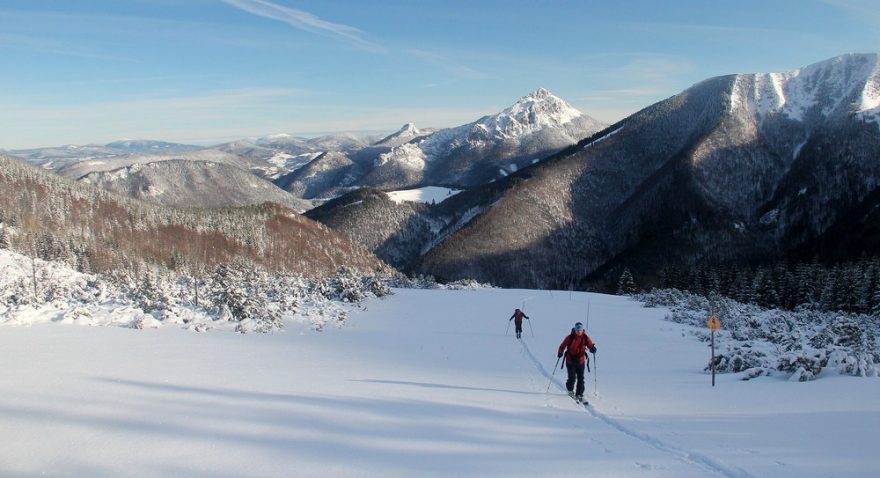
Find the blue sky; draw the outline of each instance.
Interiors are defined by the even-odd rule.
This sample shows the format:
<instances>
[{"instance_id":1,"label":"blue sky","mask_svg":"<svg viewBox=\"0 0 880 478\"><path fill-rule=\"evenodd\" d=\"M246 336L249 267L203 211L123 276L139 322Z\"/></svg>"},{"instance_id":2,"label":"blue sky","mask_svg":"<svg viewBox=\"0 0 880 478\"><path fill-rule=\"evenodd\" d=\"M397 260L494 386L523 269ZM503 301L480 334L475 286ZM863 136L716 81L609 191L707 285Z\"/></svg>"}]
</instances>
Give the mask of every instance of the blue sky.
<instances>
[{"instance_id":1,"label":"blue sky","mask_svg":"<svg viewBox=\"0 0 880 478\"><path fill-rule=\"evenodd\" d=\"M880 12L876 0L696 0L692 1L486 0L109 0L0 0L0 149L68 144L103 143L122 138L157 139L205 144L282 132L309 135L334 131L391 131L410 121L421 127L447 127L463 124L505 108L538 87L544 87L591 116L611 123L706 78L731 73L786 71L845 53L880 51Z\"/></svg>"}]
</instances>

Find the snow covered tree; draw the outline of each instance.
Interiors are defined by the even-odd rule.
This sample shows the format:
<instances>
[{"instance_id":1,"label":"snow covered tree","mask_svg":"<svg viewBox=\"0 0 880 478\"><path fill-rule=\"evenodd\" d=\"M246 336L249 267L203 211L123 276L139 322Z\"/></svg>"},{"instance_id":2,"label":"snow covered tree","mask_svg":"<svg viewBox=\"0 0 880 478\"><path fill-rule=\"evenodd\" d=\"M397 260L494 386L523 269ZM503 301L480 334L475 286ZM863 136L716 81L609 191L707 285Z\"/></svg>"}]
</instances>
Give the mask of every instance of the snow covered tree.
<instances>
[{"instance_id":1,"label":"snow covered tree","mask_svg":"<svg viewBox=\"0 0 880 478\"><path fill-rule=\"evenodd\" d=\"M169 293L166 289L166 285L161 275L151 269L146 269L141 275L136 287L132 292L132 298L136 305L145 312L160 311L166 309L170 303Z\"/></svg>"},{"instance_id":2,"label":"snow covered tree","mask_svg":"<svg viewBox=\"0 0 880 478\"><path fill-rule=\"evenodd\" d=\"M214 303L222 316L227 314L240 323L238 330L242 332L254 331L265 332L281 327L281 319L280 312L276 305L270 303L268 296L268 275L256 268L254 264L246 260L236 259L232 263L219 265L215 268L211 278L212 285L211 296Z\"/></svg>"},{"instance_id":3,"label":"snow covered tree","mask_svg":"<svg viewBox=\"0 0 880 478\"><path fill-rule=\"evenodd\" d=\"M618 286L617 295L632 295L637 292L637 288L633 277L631 273L628 268L625 268L622 273L620 277L618 282Z\"/></svg>"},{"instance_id":4,"label":"snow covered tree","mask_svg":"<svg viewBox=\"0 0 880 478\"><path fill-rule=\"evenodd\" d=\"M212 273L211 298L222 314L224 307L237 320L249 318L250 302L244 282L244 274L241 260L234 263L223 263L216 266Z\"/></svg>"},{"instance_id":5,"label":"snow covered tree","mask_svg":"<svg viewBox=\"0 0 880 478\"><path fill-rule=\"evenodd\" d=\"M0 249L8 249L10 246L9 237L8 233L2 223L0 223Z\"/></svg>"}]
</instances>

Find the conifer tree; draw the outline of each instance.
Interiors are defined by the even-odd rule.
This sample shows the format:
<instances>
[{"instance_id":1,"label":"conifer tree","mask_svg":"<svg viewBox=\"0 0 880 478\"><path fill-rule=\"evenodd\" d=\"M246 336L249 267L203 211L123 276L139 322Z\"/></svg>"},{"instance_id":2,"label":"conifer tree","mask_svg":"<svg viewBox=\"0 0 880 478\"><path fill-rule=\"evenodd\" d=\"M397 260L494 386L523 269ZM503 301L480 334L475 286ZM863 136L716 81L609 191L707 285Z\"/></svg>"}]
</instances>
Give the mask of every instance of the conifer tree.
<instances>
[{"instance_id":1,"label":"conifer tree","mask_svg":"<svg viewBox=\"0 0 880 478\"><path fill-rule=\"evenodd\" d=\"M758 304L768 308L778 307L780 305L779 294L771 272L763 268L759 272L755 279L757 298Z\"/></svg>"},{"instance_id":2,"label":"conifer tree","mask_svg":"<svg viewBox=\"0 0 880 478\"><path fill-rule=\"evenodd\" d=\"M665 267L662 273L662 281L661 279L662 288L671 289L681 289L681 273L678 267L675 264Z\"/></svg>"},{"instance_id":3,"label":"conifer tree","mask_svg":"<svg viewBox=\"0 0 880 478\"><path fill-rule=\"evenodd\" d=\"M816 301L816 286L813 279L814 273L813 264L804 263L800 263L796 266L794 275L795 285L794 299L795 307L800 306L812 306Z\"/></svg>"},{"instance_id":4,"label":"conifer tree","mask_svg":"<svg viewBox=\"0 0 880 478\"><path fill-rule=\"evenodd\" d=\"M880 316L880 280L878 280L874 287L872 303L872 308L871 313L876 316Z\"/></svg>"},{"instance_id":5,"label":"conifer tree","mask_svg":"<svg viewBox=\"0 0 880 478\"><path fill-rule=\"evenodd\" d=\"M840 274L836 278L839 290L840 308L845 311L852 312L856 310L859 302L859 286L863 278L858 267L851 265L842 269Z\"/></svg>"},{"instance_id":6,"label":"conifer tree","mask_svg":"<svg viewBox=\"0 0 880 478\"><path fill-rule=\"evenodd\" d=\"M838 284L840 275L839 271L839 267L835 266L834 271L828 271L822 275L823 280L821 282L822 291L820 296L819 303L821 310L831 311L841 310L841 301L839 295L839 288Z\"/></svg>"},{"instance_id":7,"label":"conifer tree","mask_svg":"<svg viewBox=\"0 0 880 478\"><path fill-rule=\"evenodd\" d=\"M628 268L625 268L622 273L620 277L618 282L618 286L617 295L632 295L637 292L637 288L633 277L631 273Z\"/></svg>"},{"instance_id":8,"label":"conifer tree","mask_svg":"<svg viewBox=\"0 0 880 478\"><path fill-rule=\"evenodd\" d=\"M170 302L164 290L162 277L155 271L149 268L145 268L138 281L133 296L137 305L146 312L165 310Z\"/></svg>"},{"instance_id":9,"label":"conifer tree","mask_svg":"<svg viewBox=\"0 0 880 478\"><path fill-rule=\"evenodd\" d=\"M2 223L0 223L0 249L6 249L10 248L9 237L5 227L2 227Z\"/></svg>"}]
</instances>

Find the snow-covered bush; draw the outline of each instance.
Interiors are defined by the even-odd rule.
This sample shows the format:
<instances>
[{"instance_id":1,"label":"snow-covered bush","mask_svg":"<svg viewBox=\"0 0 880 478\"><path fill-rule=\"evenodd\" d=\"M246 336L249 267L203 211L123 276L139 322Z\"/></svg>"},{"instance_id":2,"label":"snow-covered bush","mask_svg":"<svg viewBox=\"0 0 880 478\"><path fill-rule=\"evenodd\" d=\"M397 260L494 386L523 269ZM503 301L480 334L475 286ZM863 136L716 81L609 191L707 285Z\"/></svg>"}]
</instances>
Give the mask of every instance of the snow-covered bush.
<instances>
[{"instance_id":1,"label":"snow-covered bush","mask_svg":"<svg viewBox=\"0 0 880 478\"><path fill-rule=\"evenodd\" d=\"M361 276L349 268L343 266L339 268L335 276L316 281L313 286L311 291L329 300L337 300L350 303L360 303L368 297L383 297L391 294L390 288L386 285L386 281L376 276Z\"/></svg>"},{"instance_id":2,"label":"snow-covered bush","mask_svg":"<svg viewBox=\"0 0 880 478\"><path fill-rule=\"evenodd\" d=\"M381 278L382 281L389 287L408 289L439 289L462 290L471 290L485 288L493 288L494 286L488 283L481 283L473 279L462 279L442 284L436 281L434 277L430 275L420 275L409 277L399 273L394 275Z\"/></svg>"},{"instance_id":3,"label":"snow-covered bush","mask_svg":"<svg viewBox=\"0 0 880 478\"><path fill-rule=\"evenodd\" d=\"M871 377L877 376L880 359L877 336L880 332L880 318L872 315L860 315L804 309L796 311L763 308L753 304L746 304L718 295L704 296L673 289L657 289L635 297L649 307L665 307L669 309L668 320L697 327L693 333L701 340L707 341L706 322L712 311L721 319L722 327L716 334L716 372L744 373L746 379L769 374L775 371L790 374L790 380L802 381L816 379L826 370L848 375Z\"/></svg>"},{"instance_id":4,"label":"snow-covered bush","mask_svg":"<svg viewBox=\"0 0 880 478\"><path fill-rule=\"evenodd\" d=\"M168 271L140 264L129 264L129 268L100 275L82 273L61 262L33 259L8 250L0 250L0 323L22 323L54 316L59 322L144 328L174 324L195 331L203 331L219 328L244 332L268 332L282 328L285 320L308 322L316 330L321 330L328 324L342 326L347 318L346 308L370 297L383 297L392 293L383 276L360 276L350 269L341 269L337 276L322 280L307 279L291 273L270 273L245 260L222 264L203 276L176 275Z\"/></svg>"},{"instance_id":5,"label":"snow-covered bush","mask_svg":"<svg viewBox=\"0 0 880 478\"><path fill-rule=\"evenodd\" d=\"M724 373L725 372L737 373L752 369L766 366L766 353L759 349L754 349L748 344L744 344L743 346L727 350L720 353L716 353L715 361L716 371ZM711 364L705 368L708 370L711 368Z\"/></svg>"},{"instance_id":6,"label":"snow-covered bush","mask_svg":"<svg viewBox=\"0 0 880 478\"><path fill-rule=\"evenodd\" d=\"M448 283L440 287L447 289L456 290L474 290L484 288L490 288L495 287L490 284L484 283L471 279L463 279Z\"/></svg>"},{"instance_id":7,"label":"snow-covered bush","mask_svg":"<svg viewBox=\"0 0 880 478\"><path fill-rule=\"evenodd\" d=\"M402 274L398 274L388 279L388 283L391 287L409 289L432 289L441 288L441 285L437 283L436 279L432 276L418 275L419 276L408 277Z\"/></svg>"}]
</instances>

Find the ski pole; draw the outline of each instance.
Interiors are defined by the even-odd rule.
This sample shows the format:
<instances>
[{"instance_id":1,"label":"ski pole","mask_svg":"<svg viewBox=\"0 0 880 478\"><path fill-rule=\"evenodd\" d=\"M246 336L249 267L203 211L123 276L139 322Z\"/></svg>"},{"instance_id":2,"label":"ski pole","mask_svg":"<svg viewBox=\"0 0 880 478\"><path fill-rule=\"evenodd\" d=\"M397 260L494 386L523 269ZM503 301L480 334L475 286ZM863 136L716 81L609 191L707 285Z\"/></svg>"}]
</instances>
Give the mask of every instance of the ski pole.
<instances>
[{"instance_id":1,"label":"ski pole","mask_svg":"<svg viewBox=\"0 0 880 478\"><path fill-rule=\"evenodd\" d=\"M587 302L587 309L586 324L587 330L591 330L589 329L590 315L590 301L588 297Z\"/></svg>"},{"instance_id":2,"label":"ski pole","mask_svg":"<svg viewBox=\"0 0 880 478\"><path fill-rule=\"evenodd\" d=\"M562 357L558 357L557 360L556 364L554 365L550 380L548 383L547 389L545 393L549 393L549 389L551 384L552 384L553 377L555 376L556 367L559 363Z\"/></svg>"},{"instance_id":3,"label":"ski pole","mask_svg":"<svg viewBox=\"0 0 880 478\"><path fill-rule=\"evenodd\" d=\"M531 324L530 319L527 319L530 327L531 332L533 337L535 336L534 333L533 328Z\"/></svg>"},{"instance_id":4,"label":"ski pole","mask_svg":"<svg viewBox=\"0 0 880 478\"><path fill-rule=\"evenodd\" d=\"M594 373L594 396L598 396L597 393L597 362L595 353L592 353L593 357L594 367L595 372Z\"/></svg>"},{"instance_id":5,"label":"ski pole","mask_svg":"<svg viewBox=\"0 0 880 478\"><path fill-rule=\"evenodd\" d=\"M507 330L506 328L505 336L508 335L510 325L510 321L509 319Z\"/></svg>"}]
</instances>

